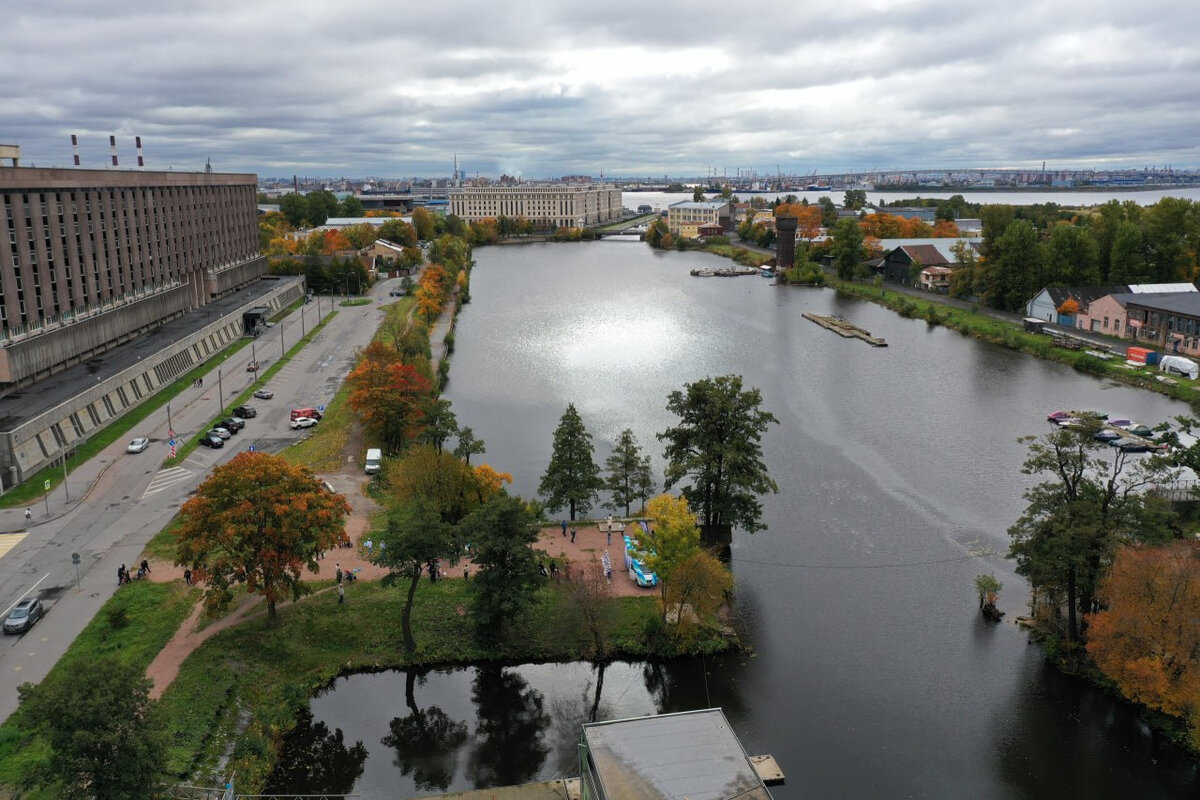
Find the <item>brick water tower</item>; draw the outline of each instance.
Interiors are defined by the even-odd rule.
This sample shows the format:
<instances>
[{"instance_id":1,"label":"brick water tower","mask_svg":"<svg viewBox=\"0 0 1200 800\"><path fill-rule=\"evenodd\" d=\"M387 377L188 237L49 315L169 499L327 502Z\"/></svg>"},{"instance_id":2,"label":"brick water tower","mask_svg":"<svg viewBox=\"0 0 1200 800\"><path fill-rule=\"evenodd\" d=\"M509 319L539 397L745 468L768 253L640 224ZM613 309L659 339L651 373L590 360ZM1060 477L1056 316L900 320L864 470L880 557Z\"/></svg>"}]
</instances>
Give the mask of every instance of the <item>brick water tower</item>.
<instances>
[{"instance_id":1,"label":"brick water tower","mask_svg":"<svg viewBox=\"0 0 1200 800\"><path fill-rule=\"evenodd\" d=\"M789 216L779 216L775 221L777 236L776 250L777 248L776 269L780 271L790 269L794 266L795 256L795 242L798 223L797 218Z\"/></svg>"}]
</instances>

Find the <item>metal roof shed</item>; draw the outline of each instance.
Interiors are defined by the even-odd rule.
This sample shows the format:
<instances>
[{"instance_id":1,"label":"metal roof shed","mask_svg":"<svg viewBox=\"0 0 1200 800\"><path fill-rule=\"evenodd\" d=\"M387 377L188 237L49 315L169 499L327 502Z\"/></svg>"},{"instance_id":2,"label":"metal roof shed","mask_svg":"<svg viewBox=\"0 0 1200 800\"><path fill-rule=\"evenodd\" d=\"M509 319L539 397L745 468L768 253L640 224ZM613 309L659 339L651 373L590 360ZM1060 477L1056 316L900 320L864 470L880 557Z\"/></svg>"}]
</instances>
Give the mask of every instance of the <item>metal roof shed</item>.
<instances>
[{"instance_id":1,"label":"metal roof shed","mask_svg":"<svg viewBox=\"0 0 1200 800\"><path fill-rule=\"evenodd\" d=\"M725 800L736 796L741 800L770 800L771 795L753 767L739 740L730 727L720 708L647 717L584 724L580 752L581 800Z\"/></svg>"}]
</instances>

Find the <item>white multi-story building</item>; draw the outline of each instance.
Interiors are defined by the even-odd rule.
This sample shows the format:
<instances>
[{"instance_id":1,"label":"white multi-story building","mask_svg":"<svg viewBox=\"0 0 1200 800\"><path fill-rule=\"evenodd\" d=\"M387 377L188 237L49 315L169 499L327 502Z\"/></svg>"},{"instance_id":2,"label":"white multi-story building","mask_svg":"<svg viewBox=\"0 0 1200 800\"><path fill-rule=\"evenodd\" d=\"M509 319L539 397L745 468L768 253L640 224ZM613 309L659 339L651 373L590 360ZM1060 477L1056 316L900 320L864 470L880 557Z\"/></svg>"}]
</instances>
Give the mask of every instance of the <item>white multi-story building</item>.
<instances>
[{"instance_id":1,"label":"white multi-story building","mask_svg":"<svg viewBox=\"0 0 1200 800\"><path fill-rule=\"evenodd\" d=\"M603 185L522 184L517 186L490 186L450 188L449 193L450 213L470 222L499 217L523 218L548 227L588 227L619 219L623 211L621 189Z\"/></svg>"}]
</instances>

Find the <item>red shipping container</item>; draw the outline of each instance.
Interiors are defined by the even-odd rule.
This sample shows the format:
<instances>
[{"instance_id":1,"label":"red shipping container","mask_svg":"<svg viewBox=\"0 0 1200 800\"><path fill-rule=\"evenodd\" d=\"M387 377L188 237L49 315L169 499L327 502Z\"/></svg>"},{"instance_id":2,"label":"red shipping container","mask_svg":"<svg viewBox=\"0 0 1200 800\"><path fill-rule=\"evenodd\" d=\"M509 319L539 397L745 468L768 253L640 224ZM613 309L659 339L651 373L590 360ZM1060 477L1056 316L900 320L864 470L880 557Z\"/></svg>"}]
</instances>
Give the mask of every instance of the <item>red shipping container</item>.
<instances>
[{"instance_id":1,"label":"red shipping container","mask_svg":"<svg viewBox=\"0 0 1200 800\"><path fill-rule=\"evenodd\" d=\"M1136 347L1129 347L1127 350L1127 360L1131 362L1142 364L1151 364L1155 362L1155 351L1146 348Z\"/></svg>"}]
</instances>

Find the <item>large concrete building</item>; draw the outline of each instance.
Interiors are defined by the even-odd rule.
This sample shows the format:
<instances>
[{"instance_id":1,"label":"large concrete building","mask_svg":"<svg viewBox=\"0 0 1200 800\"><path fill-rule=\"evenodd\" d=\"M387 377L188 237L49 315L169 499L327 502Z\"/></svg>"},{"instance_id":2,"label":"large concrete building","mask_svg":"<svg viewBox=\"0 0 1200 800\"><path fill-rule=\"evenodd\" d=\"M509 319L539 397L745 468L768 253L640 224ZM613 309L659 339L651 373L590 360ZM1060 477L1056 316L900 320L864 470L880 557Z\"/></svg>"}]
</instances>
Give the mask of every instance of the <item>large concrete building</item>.
<instances>
[{"instance_id":1,"label":"large concrete building","mask_svg":"<svg viewBox=\"0 0 1200 800\"><path fill-rule=\"evenodd\" d=\"M259 278L266 270L266 260L259 255L255 175L11 167L0 167L0 222L8 247L0 255L0 394L30 384L98 354Z\"/></svg>"},{"instance_id":2,"label":"large concrete building","mask_svg":"<svg viewBox=\"0 0 1200 800\"><path fill-rule=\"evenodd\" d=\"M524 218L544 227L588 227L619 219L623 212L621 189L596 184L522 184L515 186L475 186L449 189L450 213L470 222L499 217Z\"/></svg>"}]
</instances>

